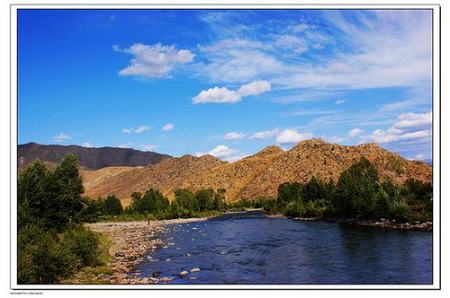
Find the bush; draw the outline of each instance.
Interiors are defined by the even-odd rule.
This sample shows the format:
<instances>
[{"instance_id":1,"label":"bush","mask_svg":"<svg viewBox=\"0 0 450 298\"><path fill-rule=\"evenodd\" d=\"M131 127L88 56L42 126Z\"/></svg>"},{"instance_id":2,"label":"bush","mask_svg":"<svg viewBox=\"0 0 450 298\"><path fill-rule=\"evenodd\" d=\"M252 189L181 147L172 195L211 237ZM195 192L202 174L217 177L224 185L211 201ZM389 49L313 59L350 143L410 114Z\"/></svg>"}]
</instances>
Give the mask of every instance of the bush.
<instances>
[{"instance_id":1,"label":"bush","mask_svg":"<svg viewBox=\"0 0 450 298\"><path fill-rule=\"evenodd\" d=\"M288 217L301 217L304 215L305 211L305 209L302 202L300 201L292 201L286 205L284 212L284 215Z\"/></svg>"},{"instance_id":2,"label":"bush","mask_svg":"<svg viewBox=\"0 0 450 298\"><path fill-rule=\"evenodd\" d=\"M99 237L93 232L82 227L72 227L65 231L61 236L61 242L63 246L67 248L70 252L76 256L79 260L78 267L90 266L99 265L99 257L100 253L99 248Z\"/></svg>"},{"instance_id":3,"label":"bush","mask_svg":"<svg viewBox=\"0 0 450 298\"><path fill-rule=\"evenodd\" d=\"M405 200L400 200L393 203L389 211L389 213L392 218L402 222L406 222L410 220L411 218L410 208L409 207Z\"/></svg>"},{"instance_id":4,"label":"bush","mask_svg":"<svg viewBox=\"0 0 450 298\"><path fill-rule=\"evenodd\" d=\"M48 284L55 283L58 279L70 276L77 267L78 259L71 251L58 240L58 235L54 232L42 230L42 226L34 225L30 225L20 230L18 236L18 284Z\"/></svg>"},{"instance_id":5,"label":"bush","mask_svg":"<svg viewBox=\"0 0 450 298\"><path fill-rule=\"evenodd\" d=\"M98 246L98 239L90 232L80 227L71 229L82 221L95 221L98 217L98 204L80 196L83 191L82 179L79 174L77 158L73 155L66 155L53 172L48 170L42 162L36 160L18 175L18 225L17 254L18 259L17 268L17 282L23 284L45 284L54 283L63 278L69 277L75 270L81 266L95 263Z\"/></svg>"}]
</instances>

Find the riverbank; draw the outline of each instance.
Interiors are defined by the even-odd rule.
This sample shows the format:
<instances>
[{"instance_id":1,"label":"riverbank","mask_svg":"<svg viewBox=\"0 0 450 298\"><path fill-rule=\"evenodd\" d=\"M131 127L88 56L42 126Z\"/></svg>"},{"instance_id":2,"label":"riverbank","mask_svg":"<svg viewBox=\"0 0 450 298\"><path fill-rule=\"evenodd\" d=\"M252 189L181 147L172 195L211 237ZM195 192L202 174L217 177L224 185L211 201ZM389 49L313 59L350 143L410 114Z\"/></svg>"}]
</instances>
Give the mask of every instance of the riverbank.
<instances>
[{"instance_id":1,"label":"riverbank","mask_svg":"<svg viewBox=\"0 0 450 298\"><path fill-rule=\"evenodd\" d=\"M431 232L433 227L432 222L427 222L419 223L421 222L409 223L400 223L394 220L383 219L375 220L369 220L347 219L334 219L319 217L315 217L307 218L297 217L291 218L279 213L276 214L266 215L271 218L286 218L298 221L328 221L358 226L367 227L373 227L385 229L411 230L420 231Z\"/></svg>"},{"instance_id":2,"label":"riverbank","mask_svg":"<svg viewBox=\"0 0 450 298\"><path fill-rule=\"evenodd\" d=\"M379 220L365 220L349 219L339 221L339 222L350 225L369 227L379 228L386 229L411 230L429 232L431 232L433 228L432 222L427 222L419 223L421 222L409 223L399 223L394 220L381 219Z\"/></svg>"},{"instance_id":3,"label":"riverbank","mask_svg":"<svg viewBox=\"0 0 450 298\"><path fill-rule=\"evenodd\" d=\"M95 284L155 284L161 282L166 282L170 280L164 276L158 277L138 277L139 271L134 274L129 274L130 271L134 270L136 265L142 262L146 253L156 250L158 248L170 245L170 243L164 243L161 239L166 230L165 226L171 224L180 224L193 222L206 221L210 217L203 217L201 218L177 219L153 221L104 222L94 223L84 225L89 229L100 234L102 241L107 242L109 258L109 261L100 268L90 268L90 270L79 273L64 283L77 284L84 284L88 283ZM97 272L96 276L92 276L91 271Z\"/></svg>"}]
</instances>

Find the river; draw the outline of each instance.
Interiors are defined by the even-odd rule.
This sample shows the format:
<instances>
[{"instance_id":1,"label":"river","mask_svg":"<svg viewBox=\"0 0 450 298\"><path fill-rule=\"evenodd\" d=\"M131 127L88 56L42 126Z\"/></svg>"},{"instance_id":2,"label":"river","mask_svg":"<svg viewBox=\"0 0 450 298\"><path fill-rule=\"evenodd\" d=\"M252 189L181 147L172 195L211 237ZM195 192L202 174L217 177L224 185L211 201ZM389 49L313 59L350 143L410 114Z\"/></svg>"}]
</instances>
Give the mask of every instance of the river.
<instances>
[{"instance_id":1,"label":"river","mask_svg":"<svg viewBox=\"0 0 450 298\"><path fill-rule=\"evenodd\" d=\"M358 227L319 221L299 221L283 218L269 218L259 211L226 215L209 221L169 225L166 232L161 236L167 245L146 256L145 261L138 265L137 269L141 277L156 275L173 278L170 284L346 284L432 284L432 233L428 232L391 230L381 230L365 227ZM183 278L176 277L182 271L189 271L198 266L199 272L190 273Z\"/></svg>"}]
</instances>

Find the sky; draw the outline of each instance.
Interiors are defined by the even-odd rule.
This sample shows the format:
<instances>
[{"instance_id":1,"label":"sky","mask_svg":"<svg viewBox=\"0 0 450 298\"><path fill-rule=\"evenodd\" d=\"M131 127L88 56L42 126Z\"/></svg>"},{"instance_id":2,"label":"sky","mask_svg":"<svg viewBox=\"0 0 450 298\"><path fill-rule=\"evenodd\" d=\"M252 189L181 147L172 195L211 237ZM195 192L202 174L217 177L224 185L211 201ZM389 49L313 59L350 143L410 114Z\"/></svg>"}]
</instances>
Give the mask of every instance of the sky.
<instances>
[{"instance_id":1,"label":"sky","mask_svg":"<svg viewBox=\"0 0 450 298\"><path fill-rule=\"evenodd\" d=\"M432 12L427 10L290 10L19 10L18 16L18 144L33 142L44 144L75 144L87 147L112 146L159 152L175 156L211 154L223 160L234 161L255 153L269 145L277 145L286 150L303 140L319 137L328 142L349 145L375 143L406 158L420 160L431 158L432 116Z\"/></svg>"}]
</instances>

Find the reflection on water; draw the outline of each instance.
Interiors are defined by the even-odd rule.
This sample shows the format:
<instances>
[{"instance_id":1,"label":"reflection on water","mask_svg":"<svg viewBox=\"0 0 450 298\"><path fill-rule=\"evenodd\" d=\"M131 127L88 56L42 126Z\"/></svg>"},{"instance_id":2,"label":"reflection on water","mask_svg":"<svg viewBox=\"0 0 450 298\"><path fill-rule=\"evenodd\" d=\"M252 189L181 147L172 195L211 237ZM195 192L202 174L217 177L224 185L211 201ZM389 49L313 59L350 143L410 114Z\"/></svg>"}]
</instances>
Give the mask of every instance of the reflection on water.
<instances>
[{"instance_id":1,"label":"reflection on water","mask_svg":"<svg viewBox=\"0 0 450 298\"><path fill-rule=\"evenodd\" d=\"M384 230L348 226L324 222L305 222L276 218L269 218L260 213L228 215L211 221L171 225L167 233L162 236L169 245L156 251L137 267L142 276L151 276L153 272L161 272L161 276L174 278L172 284L190 283L201 284L432 284L432 234L427 232ZM188 274L185 278L176 278L179 272L199 267L202 271Z\"/></svg>"}]
</instances>

